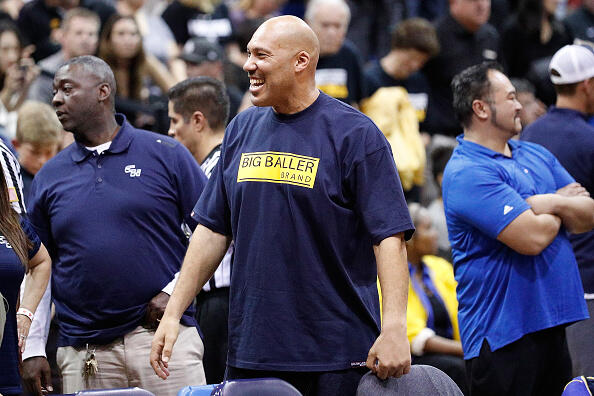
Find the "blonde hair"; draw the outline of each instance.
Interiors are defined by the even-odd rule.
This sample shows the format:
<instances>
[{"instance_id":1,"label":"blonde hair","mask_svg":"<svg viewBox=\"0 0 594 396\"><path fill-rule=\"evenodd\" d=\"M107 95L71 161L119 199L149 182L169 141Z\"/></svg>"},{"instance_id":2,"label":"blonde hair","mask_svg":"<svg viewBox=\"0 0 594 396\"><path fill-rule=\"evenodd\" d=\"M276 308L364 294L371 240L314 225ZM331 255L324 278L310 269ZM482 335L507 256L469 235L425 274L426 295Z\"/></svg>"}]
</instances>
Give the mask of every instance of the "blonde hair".
<instances>
[{"instance_id":1,"label":"blonde hair","mask_svg":"<svg viewBox=\"0 0 594 396\"><path fill-rule=\"evenodd\" d=\"M41 144L45 145L52 144L60 144L62 137L62 126L51 106L45 103L33 101L26 101L21 107L18 112L17 126L16 131L16 140L22 143Z\"/></svg>"}]
</instances>

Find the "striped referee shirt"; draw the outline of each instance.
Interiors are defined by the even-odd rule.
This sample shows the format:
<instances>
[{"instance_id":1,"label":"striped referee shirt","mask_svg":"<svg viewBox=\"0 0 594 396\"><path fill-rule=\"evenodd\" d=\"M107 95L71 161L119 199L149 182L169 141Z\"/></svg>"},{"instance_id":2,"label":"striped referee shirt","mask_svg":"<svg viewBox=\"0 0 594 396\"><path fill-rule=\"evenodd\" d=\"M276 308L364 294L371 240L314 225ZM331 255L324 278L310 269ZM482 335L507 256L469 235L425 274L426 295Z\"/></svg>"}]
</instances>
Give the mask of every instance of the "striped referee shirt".
<instances>
[{"instance_id":1,"label":"striped referee shirt","mask_svg":"<svg viewBox=\"0 0 594 396\"><path fill-rule=\"evenodd\" d=\"M20 165L16 157L0 138L0 161L8 189L10 201L12 206L17 213L21 214L26 212L23 196L23 183L21 175Z\"/></svg>"},{"instance_id":2,"label":"striped referee shirt","mask_svg":"<svg viewBox=\"0 0 594 396\"><path fill-rule=\"evenodd\" d=\"M204 286L203 290L207 292L216 289L230 286L231 269L233 252L234 248L232 241L230 246L213 276ZM221 146L219 143L207 156L206 159L202 162L201 167L208 178L210 178L213 171L220 158Z\"/></svg>"}]
</instances>

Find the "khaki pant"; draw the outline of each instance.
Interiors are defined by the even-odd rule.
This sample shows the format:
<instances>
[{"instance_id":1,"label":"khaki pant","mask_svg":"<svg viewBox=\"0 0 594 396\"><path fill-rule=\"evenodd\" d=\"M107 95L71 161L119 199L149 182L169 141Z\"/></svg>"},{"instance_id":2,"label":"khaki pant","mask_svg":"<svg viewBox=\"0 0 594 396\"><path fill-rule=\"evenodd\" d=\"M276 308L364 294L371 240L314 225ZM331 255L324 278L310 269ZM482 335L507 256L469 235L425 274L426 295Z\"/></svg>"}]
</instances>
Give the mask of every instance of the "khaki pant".
<instances>
[{"instance_id":1,"label":"khaki pant","mask_svg":"<svg viewBox=\"0 0 594 396\"><path fill-rule=\"evenodd\" d=\"M156 376L149 362L149 355L154 332L139 326L131 332L109 344L100 346L89 346L95 349L95 354L99 370L93 377L84 378L82 374L84 362L86 355L86 348L60 347L57 351L57 363L63 378L63 393L73 393L81 390L138 387L145 389L159 396L175 396L180 389L189 385L205 385L205 378L202 360L204 347L196 328L192 327L180 326L180 332L169 363L170 377L165 381Z\"/></svg>"}]
</instances>

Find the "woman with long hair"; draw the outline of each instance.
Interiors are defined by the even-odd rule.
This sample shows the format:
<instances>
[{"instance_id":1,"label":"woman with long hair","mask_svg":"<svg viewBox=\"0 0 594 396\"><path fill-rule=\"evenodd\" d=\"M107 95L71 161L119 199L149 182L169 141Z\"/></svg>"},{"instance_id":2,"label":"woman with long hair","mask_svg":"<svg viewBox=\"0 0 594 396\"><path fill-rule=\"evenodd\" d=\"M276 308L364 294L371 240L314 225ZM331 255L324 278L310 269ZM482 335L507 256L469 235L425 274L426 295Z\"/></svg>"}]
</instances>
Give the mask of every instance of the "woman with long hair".
<instances>
[{"instance_id":1,"label":"woman with long hair","mask_svg":"<svg viewBox=\"0 0 594 396\"><path fill-rule=\"evenodd\" d=\"M116 14L107 21L102 31L99 47L99 56L110 66L114 73L117 88L116 99L116 110L125 114L133 123L139 113L146 111L147 114L151 112L148 106L149 94L146 80L150 79L158 86L162 93L166 93L170 87L175 84L175 80L167 68L154 56L146 53L143 48L142 39L137 22L132 15L124 16Z\"/></svg>"},{"instance_id":2,"label":"woman with long hair","mask_svg":"<svg viewBox=\"0 0 594 396\"><path fill-rule=\"evenodd\" d=\"M35 311L43 295L49 280L51 271L51 261L48 253L26 219L20 216L12 209L4 171L0 165L0 292L3 296L2 303L8 302L7 318L4 330L4 335L0 348L0 394L5 396L12 395L20 395L22 391L18 367L19 363L19 353L24 351L27 337ZM19 289L26 273L25 289L19 305Z\"/></svg>"}]
</instances>

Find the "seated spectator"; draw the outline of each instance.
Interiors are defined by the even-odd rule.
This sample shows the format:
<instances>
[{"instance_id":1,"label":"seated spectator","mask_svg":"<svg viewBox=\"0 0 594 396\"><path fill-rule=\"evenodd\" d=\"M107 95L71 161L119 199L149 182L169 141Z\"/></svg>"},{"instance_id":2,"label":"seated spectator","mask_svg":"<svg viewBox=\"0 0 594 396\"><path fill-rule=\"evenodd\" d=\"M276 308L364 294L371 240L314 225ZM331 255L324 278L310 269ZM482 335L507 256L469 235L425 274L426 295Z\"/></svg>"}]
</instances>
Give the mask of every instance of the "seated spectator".
<instances>
[{"instance_id":1,"label":"seated spectator","mask_svg":"<svg viewBox=\"0 0 594 396\"><path fill-rule=\"evenodd\" d=\"M520 118L523 130L527 126L546 113L546 107L542 101L535 96L536 92L535 88L530 81L523 79L511 79L512 84L516 89L516 95L517 99L522 105L522 109L520 112Z\"/></svg>"},{"instance_id":2,"label":"seated spectator","mask_svg":"<svg viewBox=\"0 0 594 396\"><path fill-rule=\"evenodd\" d=\"M380 87L401 86L407 90L411 102L415 108L420 122L424 121L427 108L429 87L425 78L419 71L429 59L439 53L439 42L434 27L426 20L419 18L414 18L400 22L392 32L391 50L386 56L368 66L365 70L366 81L369 95L373 95Z\"/></svg>"},{"instance_id":3,"label":"seated spectator","mask_svg":"<svg viewBox=\"0 0 594 396\"><path fill-rule=\"evenodd\" d=\"M153 55L166 64L180 53L172 32L167 24L160 15L153 14L147 11L144 6L146 0L118 0L116 3L117 12L121 15L126 16L133 16L137 22L142 39L144 48L147 53Z\"/></svg>"},{"instance_id":4,"label":"seated spectator","mask_svg":"<svg viewBox=\"0 0 594 396\"><path fill-rule=\"evenodd\" d=\"M410 275L407 314L407 331L411 348L413 364L425 364L439 368L455 381L464 394L469 394L465 377L465 366L457 319L458 304L456 297L456 284L452 265L444 259L437 257L437 233L431 222L431 218L427 210L416 203L411 203L409 209L416 231L412 238L406 244Z\"/></svg>"},{"instance_id":5,"label":"seated spectator","mask_svg":"<svg viewBox=\"0 0 594 396\"><path fill-rule=\"evenodd\" d=\"M65 15L57 37L58 40L61 45L61 50L39 62L41 73L33 83L28 95L29 99L50 104L53 96L53 78L56 71L65 61L78 56L96 54L100 24L100 20L97 14L84 8L75 8L68 11Z\"/></svg>"},{"instance_id":6,"label":"seated spectator","mask_svg":"<svg viewBox=\"0 0 594 396\"><path fill-rule=\"evenodd\" d=\"M185 62L186 78L191 78L203 76L214 78L225 83L224 66L224 57L223 50L218 44L210 42L205 39L191 39L184 47L183 51L180 57ZM231 120L237 113L243 96L241 91L235 86L226 84L226 93L229 95L230 105L228 120Z\"/></svg>"},{"instance_id":7,"label":"seated spectator","mask_svg":"<svg viewBox=\"0 0 594 396\"><path fill-rule=\"evenodd\" d=\"M23 105L18 112L17 131L12 143L18 155L18 159L21 166L21 172L23 180L23 191L26 203L28 200L31 183L35 175L47 161L56 155L60 148L63 133L62 126L57 117L53 108L49 105L41 102L27 101Z\"/></svg>"},{"instance_id":8,"label":"seated spectator","mask_svg":"<svg viewBox=\"0 0 594 396\"><path fill-rule=\"evenodd\" d=\"M230 10L229 15L232 23L236 28L248 21L253 20L257 20L262 18L267 19L279 15L279 11L286 1L287 0L239 0L236 6Z\"/></svg>"},{"instance_id":9,"label":"seated spectator","mask_svg":"<svg viewBox=\"0 0 594 396\"><path fill-rule=\"evenodd\" d=\"M550 57L563 46L571 43L571 39L567 33L562 23L555 19L555 13L559 0L521 0L517 13L513 15L505 27L501 39L501 54L509 76L522 78L527 76L534 64L541 59Z\"/></svg>"},{"instance_id":10,"label":"seated spectator","mask_svg":"<svg viewBox=\"0 0 594 396\"><path fill-rule=\"evenodd\" d=\"M449 0L449 14L443 16L435 24L437 33L442 51L436 56L428 61L423 70L429 82L431 89L428 107L427 117L422 129L433 135L440 134L452 137L458 135L462 130L454 115L452 104L452 96L450 84L455 75L469 66L488 60L496 60L498 56L499 40L499 35L494 27L487 22L490 16L490 2L482 0Z\"/></svg>"},{"instance_id":11,"label":"seated spectator","mask_svg":"<svg viewBox=\"0 0 594 396\"><path fill-rule=\"evenodd\" d=\"M316 85L320 90L333 97L351 105L356 106L366 95L360 55L355 46L345 39L346 34L350 19L350 10L345 0L312 0L308 3L305 15L306 21L318 37L320 44L320 55L316 71Z\"/></svg>"},{"instance_id":12,"label":"seated spectator","mask_svg":"<svg viewBox=\"0 0 594 396\"><path fill-rule=\"evenodd\" d=\"M6 21L0 23L0 125L5 127L5 137L10 139L14 136L16 129L17 112L27 95L30 85L37 76L39 72L32 59L31 60L23 50L23 42L19 31L16 25Z\"/></svg>"},{"instance_id":13,"label":"seated spectator","mask_svg":"<svg viewBox=\"0 0 594 396\"><path fill-rule=\"evenodd\" d=\"M427 209L433 225L437 232L438 255L448 260L451 260L451 248L449 240L446 220L441 190L444 170L452 154L454 147L446 145L439 145L431 151L431 168L434 181L438 189L438 194L436 198L432 200Z\"/></svg>"},{"instance_id":14,"label":"seated spectator","mask_svg":"<svg viewBox=\"0 0 594 396\"><path fill-rule=\"evenodd\" d=\"M581 6L567 16L563 22L571 37L594 42L594 0L583 0Z\"/></svg>"},{"instance_id":15,"label":"seated spectator","mask_svg":"<svg viewBox=\"0 0 594 396\"><path fill-rule=\"evenodd\" d=\"M115 9L105 1L101 0L32 0L24 5L19 14L18 21L19 28L25 37L27 44L32 44L36 47L32 57L37 61L44 59L60 50L60 46L58 38L59 31L64 13L73 8L80 7L88 9L98 14L101 20L102 27L109 17L115 13Z\"/></svg>"},{"instance_id":16,"label":"seated spectator","mask_svg":"<svg viewBox=\"0 0 594 396\"><path fill-rule=\"evenodd\" d=\"M118 89L116 99L116 108L118 112L124 113L133 124L139 127L151 128L155 126L158 121L154 110L149 104L149 93L144 81L148 76L159 88L161 93L165 93L175 82L173 77L166 67L153 56L145 53L137 24L134 18L130 16L113 15L106 24L102 32L99 47L99 56L111 67L114 72Z\"/></svg>"}]
</instances>

